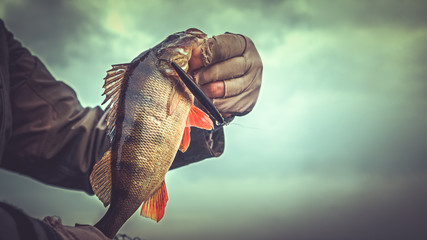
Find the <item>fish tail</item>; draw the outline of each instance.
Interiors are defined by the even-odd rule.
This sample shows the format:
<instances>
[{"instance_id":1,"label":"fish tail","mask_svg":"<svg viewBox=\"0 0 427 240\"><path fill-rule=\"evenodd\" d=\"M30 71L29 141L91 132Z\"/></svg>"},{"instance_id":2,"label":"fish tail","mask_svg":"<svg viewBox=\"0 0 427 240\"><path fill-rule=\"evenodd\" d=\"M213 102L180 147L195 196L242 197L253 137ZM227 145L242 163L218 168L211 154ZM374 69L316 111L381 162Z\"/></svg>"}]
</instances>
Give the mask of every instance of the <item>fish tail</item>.
<instances>
[{"instance_id":1,"label":"fish tail","mask_svg":"<svg viewBox=\"0 0 427 240\"><path fill-rule=\"evenodd\" d=\"M128 212L116 204L114 205L115 206L111 205L110 206L106 213L94 226L98 229L106 236L109 238L113 239L120 229L132 214L134 211L133 212L129 212L129 214L123 214Z\"/></svg>"}]
</instances>

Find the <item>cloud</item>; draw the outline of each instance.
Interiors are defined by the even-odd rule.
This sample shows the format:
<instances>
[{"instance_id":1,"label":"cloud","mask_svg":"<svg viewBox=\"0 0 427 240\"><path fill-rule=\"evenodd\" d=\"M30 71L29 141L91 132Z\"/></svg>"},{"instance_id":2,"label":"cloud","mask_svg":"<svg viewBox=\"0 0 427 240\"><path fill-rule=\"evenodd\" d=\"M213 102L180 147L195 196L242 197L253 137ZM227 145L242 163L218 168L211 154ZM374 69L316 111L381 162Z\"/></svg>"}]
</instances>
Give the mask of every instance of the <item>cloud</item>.
<instances>
[{"instance_id":1,"label":"cloud","mask_svg":"<svg viewBox=\"0 0 427 240\"><path fill-rule=\"evenodd\" d=\"M416 0L403 1L395 0L384 0L368 2L353 1L347 0L343 1L335 0L326 0L324 1L317 1L308 3L308 1L299 1L306 3L307 11L311 17L310 25L318 27L318 26L335 28L340 27L362 26L367 27L387 27L391 26L409 28L424 28L427 23L427 17L423 11L427 6L426 1Z\"/></svg>"}]
</instances>

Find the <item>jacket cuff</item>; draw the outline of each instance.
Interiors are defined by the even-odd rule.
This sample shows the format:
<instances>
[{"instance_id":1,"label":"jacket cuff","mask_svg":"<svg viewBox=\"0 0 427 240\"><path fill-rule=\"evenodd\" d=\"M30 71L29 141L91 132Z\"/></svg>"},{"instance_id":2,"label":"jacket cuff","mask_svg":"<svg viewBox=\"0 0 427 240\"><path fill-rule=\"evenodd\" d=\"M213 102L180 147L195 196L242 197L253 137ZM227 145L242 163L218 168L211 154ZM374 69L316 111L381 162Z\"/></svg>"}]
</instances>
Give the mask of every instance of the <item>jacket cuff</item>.
<instances>
[{"instance_id":1,"label":"jacket cuff","mask_svg":"<svg viewBox=\"0 0 427 240\"><path fill-rule=\"evenodd\" d=\"M219 128L212 131L209 131L197 128L191 128L191 140L190 145L186 152L182 153L179 150L172 165L169 170L175 169L192 163L198 162L204 159L213 157L217 157L221 155L224 151L225 141L224 136L224 132L223 128Z\"/></svg>"}]
</instances>

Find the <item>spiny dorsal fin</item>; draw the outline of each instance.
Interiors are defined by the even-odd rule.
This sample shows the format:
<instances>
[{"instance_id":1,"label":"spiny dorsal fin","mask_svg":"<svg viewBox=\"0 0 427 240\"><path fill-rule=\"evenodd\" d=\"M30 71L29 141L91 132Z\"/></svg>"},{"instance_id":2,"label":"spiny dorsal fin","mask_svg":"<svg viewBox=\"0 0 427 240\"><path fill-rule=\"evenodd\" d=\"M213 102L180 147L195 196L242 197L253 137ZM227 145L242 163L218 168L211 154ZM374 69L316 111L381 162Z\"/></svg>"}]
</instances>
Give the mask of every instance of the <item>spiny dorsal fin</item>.
<instances>
[{"instance_id":1,"label":"spiny dorsal fin","mask_svg":"<svg viewBox=\"0 0 427 240\"><path fill-rule=\"evenodd\" d=\"M111 198L111 191L112 187L111 178L111 147L104 155L95 165L90 176L90 181L92 188L94 192L103 203L105 207L109 205Z\"/></svg>"},{"instance_id":2,"label":"spiny dorsal fin","mask_svg":"<svg viewBox=\"0 0 427 240\"><path fill-rule=\"evenodd\" d=\"M168 201L168 198L166 189L165 182L163 181L159 189L142 205L140 215L146 217L150 218L158 222L163 218L167 201Z\"/></svg>"},{"instance_id":3,"label":"spiny dorsal fin","mask_svg":"<svg viewBox=\"0 0 427 240\"><path fill-rule=\"evenodd\" d=\"M119 64L115 65L112 65L112 69L107 71L107 76L104 78L105 82L103 86L105 90L103 95L106 95L105 99L102 104L106 103L106 102L110 101L108 105L105 110L108 111L106 120L107 124L108 133L111 140L114 138L115 128L116 124L118 103L119 98L123 81L130 64Z\"/></svg>"},{"instance_id":4,"label":"spiny dorsal fin","mask_svg":"<svg viewBox=\"0 0 427 240\"><path fill-rule=\"evenodd\" d=\"M190 143L191 138L190 137L190 127L194 126L203 129L209 130L213 129L213 123L209 116L204 112L194 105L192 105L188 116L186 121L186 125L179 149L181 152L185 152L187 149Z\"/></svg>"}]
</instances>

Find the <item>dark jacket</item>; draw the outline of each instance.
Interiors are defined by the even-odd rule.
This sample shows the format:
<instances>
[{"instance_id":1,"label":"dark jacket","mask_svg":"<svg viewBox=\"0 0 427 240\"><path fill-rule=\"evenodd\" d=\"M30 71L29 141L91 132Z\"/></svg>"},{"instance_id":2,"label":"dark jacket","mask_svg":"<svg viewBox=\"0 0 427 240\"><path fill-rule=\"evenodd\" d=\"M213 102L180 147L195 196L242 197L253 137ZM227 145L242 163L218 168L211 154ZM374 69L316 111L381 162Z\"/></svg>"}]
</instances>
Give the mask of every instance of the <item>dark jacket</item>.
<instances>
[{"instance_id":1,"label":"dark jacket","mask_svg":"<svg viewBox=\"0 0 427 240\"><path fill-rule=\"evenodd\" d=\"M56 80L49 72L42 62L21 45L5 27L0 19L0 157L0 167L30 176L45 183L67 188L83 190L91 194L93 193L88 180L94 163L101 158L103 154L110 146L110 142L106 134L106 128L104 120L104 112L100 107L90 108L85 108L81 106L74 91L64 83ZM222 128L210 132L193 128L191 132L191 143L189 149L184 153L178 152L171 169L183 166L206 158L220 155L224 149L224 134Z\"/></svg>"}]
</instances>

